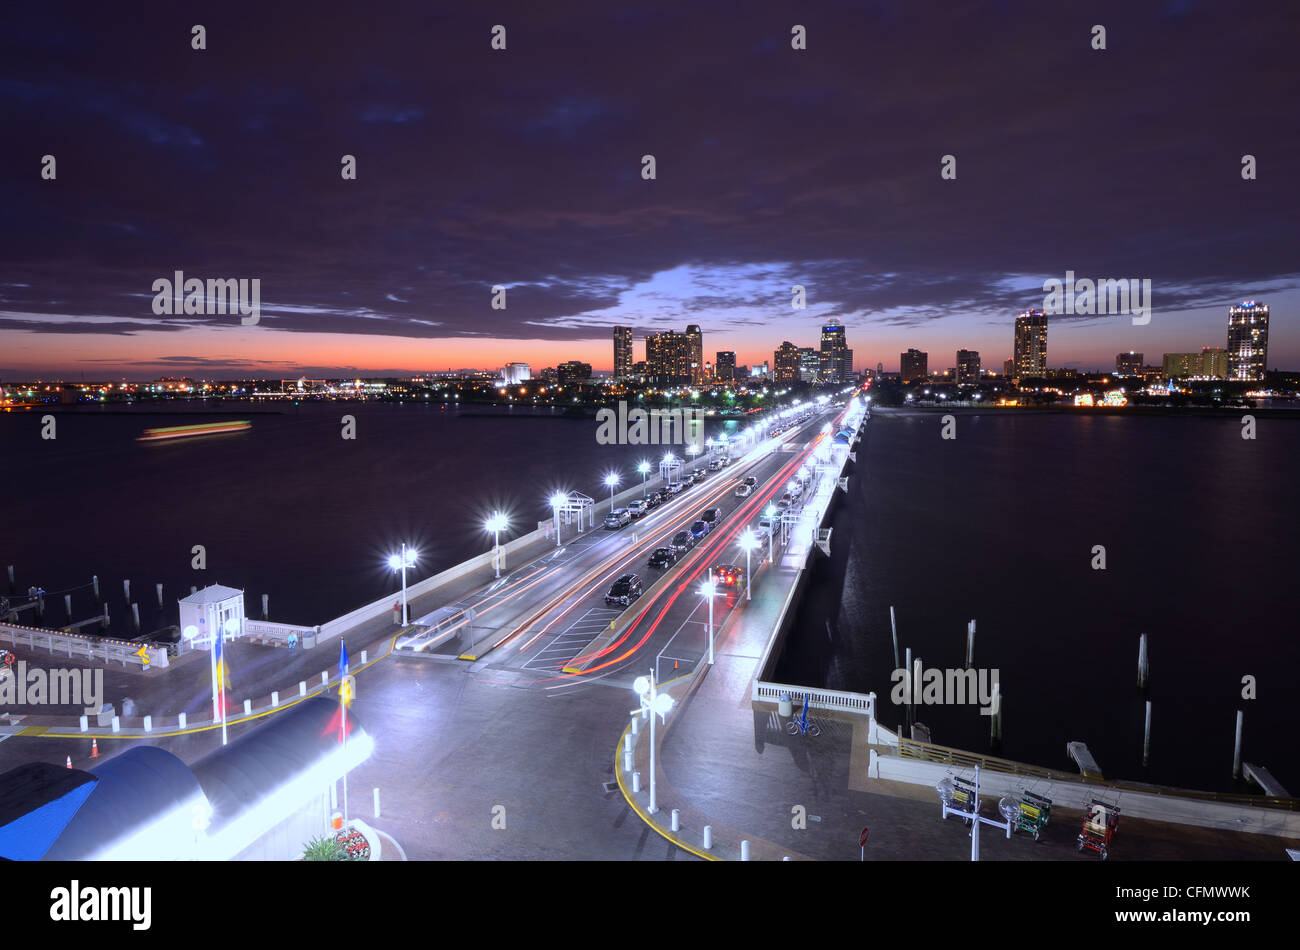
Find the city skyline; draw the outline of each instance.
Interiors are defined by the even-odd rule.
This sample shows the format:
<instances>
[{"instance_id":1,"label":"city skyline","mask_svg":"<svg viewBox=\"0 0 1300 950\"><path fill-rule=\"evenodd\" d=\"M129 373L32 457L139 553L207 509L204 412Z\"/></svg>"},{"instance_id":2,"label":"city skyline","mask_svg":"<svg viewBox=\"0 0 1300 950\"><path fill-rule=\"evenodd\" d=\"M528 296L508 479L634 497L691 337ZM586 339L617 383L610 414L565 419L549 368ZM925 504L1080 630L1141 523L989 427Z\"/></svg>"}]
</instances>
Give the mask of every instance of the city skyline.
<instances>
[{"instance_id":1,"label":"city skyline","mask_svg":"<svg viewBox=\"0 0 1300 950\"><path fill-rule=\"evenodd\" d=\"M990 367L1009 357L1007 316L1042 306L1043 283L1068 273L1151 282L1151 323L1136 327L1125 315L1064 315L1053 328L1053 366L1104 370L1117 350L1188 351L1220 340L1222 307L1251 296L1271 301L1270 369L1300 367L1300 277L1289 210L1300 203L1300 138L1287 117L1300 82L1288 73L1261 88L1228 61L1204 61L1203 49L1240 44L1269 59L1287 56L1285 14L1265 4L1245 4L1219 20L1183 4L1152 11L1102 4L1112 42L1098 51L1066 10L952 10L942 35L888 3L847 21L806 13L807 49L791 49L788 9L759 6L741 22L723 5L704 5L688 13L556 10L512 12L508 48L495 50L482 14L394 6L385 29L359 36L344 9L320 8L307 43L290 14L263 10L255 32L236 10L213 12L204 51L190 48L188 27L163 14L129 24L90 6L73 18L33 7L6 12L4 85L14 150L0 169L11 223L0 259L0 378L187 374L291 376L401 375L449 366L555 365L575 359L609 372L608 338L615 324L645 333L696 323L743 364L767 361L782 339L808 346L831 317L853 328L855 369L893 363L904 349L978 351ZM251 327L227 314L154 314L153 282L178 270L201 278L261 280L261 322ZM876 75L906 75L918 49L934 63L928 82L901 85L887 102L872 92ZM1027 84L1019 62L1024 49L1041 49L1065 66ZM968 35L982 36L979 90L970 88ZM1106 135L1081 135L1077 114L1109 116ZM354 80L320 66L348 49ZM1169 83L1149 84L1151 60L1158 58ZM664 72L664 49L691 68ZM1242 177L1243 156L1259 162L1256 178ZM495 286L507 288L506 309L492 308ZM791 308L794 286L805 288L805 310ZM944 156L955 157L956 178L941 177ZM57 159L57 177L43 177L45 155ZM655 178L643 178L644 156L655 156Z\"/></svg>"}]
</instances>

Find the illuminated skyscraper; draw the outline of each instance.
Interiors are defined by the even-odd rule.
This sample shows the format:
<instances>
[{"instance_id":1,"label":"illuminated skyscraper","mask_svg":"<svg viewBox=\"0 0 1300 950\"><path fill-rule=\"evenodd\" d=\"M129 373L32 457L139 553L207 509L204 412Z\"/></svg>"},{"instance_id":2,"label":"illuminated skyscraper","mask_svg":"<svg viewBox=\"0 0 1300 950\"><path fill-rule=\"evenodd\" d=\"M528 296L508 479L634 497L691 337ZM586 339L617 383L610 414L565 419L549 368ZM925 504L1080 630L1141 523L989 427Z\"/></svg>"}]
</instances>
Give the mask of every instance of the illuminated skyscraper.
<instances>
[{"instance_id":1,"label":"illuminated skyscraper","mask_svg":"<svg viewBox=\"0 0 1300 950\"><path fill-rule=\"evenodd\" d=\"M1016 318L1014 340L1014 374L1017 379L1035 377L1042 378L1046 376L1047 364L1047 314L1043 311L1024 311Z\"/></svg>"},{"instance_id":2,"label":"illuminated skyscraper","mask_svg":"<svg viewBox=\"0 0 1300 950\"><path fill-rule=\"evenodd\" d=\"M979 351L959 349L956 355L956 383L961 384L974 384L979 382L981 366Z\"/></svg>"},{"instance_id":3,"label":"illuminated skyscraper","mask_svg":"<svg viewBox=\"0 0 1300 950\"><path fill-rule=\"evenodd\" d=\"M1252 300L1246 300L1239 305L1231 307L1227 338L1228 379L1242 381L1261 381L1265 377L1268 339L1269 306Z\"/></svg>"},{"instance_id":4,"label":"illuminated skyscraper","mask_svg":"<svg viewBox=\"0 0 1300 950\"><path fill-rule=\"evenodd\" d=\"M773 377L775 382L779 384L790 384L800 380L800 359L799 348L789 341L785 341L774 351L773 368Z\"/></svg>"},{"instance_id":5,"label":"illuminated skyscraper","mask_svg":"<svg viewBox=\"0 0 1300 950\"><path fill-rule=\"evenodd\" d=\"M736 355L734 351L716 351L715 376L719 381L730 381L734 379L736 374Z\"/></svg>"},{"instance_id":6,"label":"illuminated skyscraper","mask_svg":"<svg viewBox=\"0 0 1300 950\"><path fill-rule=\"evenodd\" d=\"M615 379L623 379L632 375L633 359L633 332L631 327L615 326L613 332L614 359L613 364L614 375Z\"/></svg>"},{"instance_id":7,"label":"illuminated skyscraper","mask_svg":"<svg viewBox=\"0 0 1300 950\"><path fill-rule=\"evenodd\" d=\"M928 376L928 353L910 347L906 352L900 354L900 376L903 382L907 382L915 380L925 380Z\"/></svg>"},{"instance_id":8,"label":"illuminated skyscraper","mask_svg":"<svg viewBox=\"0 0 1300 950\"><path fill-rule=\"evenodd\" d=\"M1136 376L1141 375L1142 368L1144 361L1144 353L1129 351L1130 352L1117 354L1115 368L1116 375L1123 376Z\"/></svg>"},{"instance_id":9,"label":"illuminated skyscraper","mask_svg":"<svg viewBox=\"0 0 1300 950\"><path fill-rule=\"evenodd\" d=\"M836 384L850 381L853 376L852 362L853 358L852 350L847 347L845 329L839 320L832 318L822 327L820 360L822 381Z\"/></svg>"}]
</instances>

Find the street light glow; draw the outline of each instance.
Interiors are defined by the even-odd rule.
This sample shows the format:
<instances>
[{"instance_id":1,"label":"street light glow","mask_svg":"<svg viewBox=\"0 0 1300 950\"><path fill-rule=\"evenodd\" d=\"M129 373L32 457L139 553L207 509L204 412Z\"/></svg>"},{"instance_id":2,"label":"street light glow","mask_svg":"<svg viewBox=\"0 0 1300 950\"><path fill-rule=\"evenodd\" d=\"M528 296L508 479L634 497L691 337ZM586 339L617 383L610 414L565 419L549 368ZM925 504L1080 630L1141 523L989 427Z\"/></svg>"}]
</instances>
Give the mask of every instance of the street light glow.
<instances>
[{"instance_id":1,"label":"street light glow","mask_svg":"<svg viewBox=\"0 0 1300 950\"><path fill-rule=\"evenodd\" d=\"M484 526L486 531L493 532L505 531L508 526L508 520L505 514L500 512L494 512L486 521Z\"/></svg>"}]
</instances>

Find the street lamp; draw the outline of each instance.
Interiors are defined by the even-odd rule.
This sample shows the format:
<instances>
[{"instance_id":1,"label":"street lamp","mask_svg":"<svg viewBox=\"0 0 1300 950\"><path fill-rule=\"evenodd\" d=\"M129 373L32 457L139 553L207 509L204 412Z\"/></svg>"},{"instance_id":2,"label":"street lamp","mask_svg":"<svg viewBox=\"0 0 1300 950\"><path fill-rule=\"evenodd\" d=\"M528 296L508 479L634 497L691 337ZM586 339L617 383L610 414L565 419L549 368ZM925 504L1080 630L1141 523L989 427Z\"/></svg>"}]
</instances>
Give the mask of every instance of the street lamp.
<instances>
[{"instance_id":1,"label":"street lamp","mask_svg":"<svg viewBox=\"0 0 1300 950\"><path fill-rule=\"evenodd\" d=\"M508 521L506 515L500 512L494 512L486 521L484 526L485 530L494 533L494 552L495 577L500 578L500 554L499 533L508 527Z\"/></svg>"},{"instance_id":2,"label":"street lamp","mask_svg":"<svg viewBox=\"0 0 1300 950\"><path fill-rule=\"evenodd\" d=\"M700 590L701 595L705 597L708 603L708 624L707 629L709 641L708 661L710 666L714 664L713 619L713 599L718 593L716 583L713 579L711 567L708 573L708 579L702 586Z\"/></svg>"},{"instance_id":3,"label":"street lamp","mask_svg":"<svg viewBox=\"0 0 1300 950\"><path fill-rule=\"evenodd\" d=\"M758 546L758 541L751 528L746 528L739 539L738 544L745 551L746 557L746 599L748 602L751 598L750 573L750 563L751 552Z\"/></svg>"},{"instance_id":4,"label":"street lamp","mask_svg":"<svg viewBox=\"0 0 1300 950\"><path fill-rule=\"evenodd\" d=\"M701 449L696 443L691 443L685 448L687 453L691 458L692 468L691 470L693 474L695 470L694 467L695 457Z\"/></svg>"},{"instance_id":5,"label":"street lamp","mask_svg":"<svg viewBox=\"0 0 1300 950\"><path fill-rule=\"evenodd\" d=\"M615 487L621 482L621 477L615 472L609 472L604 479L604 484L610 488L611 506L610 504L611 514L614 508L614 493Z\"/></svg>"},{"instance_id":6,"label":"street lamp","mask_svg":"<svg viewBox=\"0 0 1300 950\"><path fill-rule=\"evenodd\" d=\"M666 721L666 716L675 703L669 694L657 692L655 673L652 668L649 677L637 677L632 685L634 690L641 698L641 708L631 714L650 715L650 764L649 813L653 814L657 811L656 798L656 785L655 714Z\"/></svg>"},{"instance_id":7,"label":"street lamp","mask_svg":"<svg viewBox=\"0 0 1300 950\"><path fill-rule=\"evenodd\" d=\"M643 496L646 494L646 479L651 467L648 461L642 460L637 466L637 471L642 475L643 481Z\"/></svg>"},{"instance_id":8,"label":"street lamp","mask_svg":"<svg viewBox=\"0 0 1300 950\"><path fill-rule=\"evenodd\" d=\"M769 548L768 561L773 562L773 537L775 529L775 520L777 508L770 503L765 512L768 520L768 530Z\"/></svg>"},{"instance_id":9,"label":"street lamp","mask_svg":"<svg viewBox=\"0 0 1300 950\"><path fill-rule=\"evenodd\" d=\"M556 546L559 547L561 543L560 536L560 512L567 502L567 497L565 493L561 492L556 492L551 497L550 502L553 509L554 515L556 539Z\"/></svg>"},{"instance_id":10,"label":"street lamp","mask_svg":"<svg viewBox=\"0 0 1300 950\"><path fill-rule=\"evenodd\" d=\"M406 582L406 568L414 566L417 556L417 552L409 548L407 544L403 541L401 553L392 555L388 559L389 566L395 571L401 571L402 595L402 623L404 627L408 622L407 587Z\"/></svg>"}]
</instances>

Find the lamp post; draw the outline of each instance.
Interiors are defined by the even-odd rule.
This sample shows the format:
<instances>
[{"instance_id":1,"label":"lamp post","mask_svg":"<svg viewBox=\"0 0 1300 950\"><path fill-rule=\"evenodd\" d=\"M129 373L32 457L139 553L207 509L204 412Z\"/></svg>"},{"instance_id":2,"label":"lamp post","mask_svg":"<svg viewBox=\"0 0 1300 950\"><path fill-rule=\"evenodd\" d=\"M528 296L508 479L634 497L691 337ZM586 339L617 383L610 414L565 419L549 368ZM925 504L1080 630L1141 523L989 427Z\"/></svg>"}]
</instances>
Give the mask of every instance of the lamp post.
<instances>
[{"instance_id":1,"label":"lamp post","mask_svg":"<svg viewBox=\"0 0 1300 950\"><path fill-rule=\"evenodd\" d=\"M637 467L637 471L642 475L643 481L643 497L646 493L646 479L651 466L648 461L642 460Z\"/></svg>"},{"instance_id":2,"label":"lamp post","mask_svg":"<svg viewBox=\"0 0 1300 950\"><path fill-rule=\"evenodd\" d=\"M604 479L604 484L610 488L610 496L611 500L610 509L612 514L614 508L614 494L616 486L620 483L621 479L617 472L608 472Z\"/></svg>"},{"instance_id":3,"label":"lamp post","mask_svg":"<svg viewBox=\"0 0 1300 950\"><path fill-rule=\"evenodd\" d=\"M768 535L769 545L768 560L770 564L774 559L773 550L773 538L775 531L775 525L776 507L770 503L765 512L768 520Z\"/></svg>"},{"instance_id":4,"label":"lamp post","mask_svg":"<svg viewBox=\"0 0 1300 950\"><path fill-rule=\"evenodd\" d=\"M650 779L648 812L652 814L657 811L656 794L655 714L666 720L666 716L674 704L672 697L665 693L661 694L657 692L655 673L652 668L649 677L637 677L633 684L633 688L641 698L641 709L633 711L632 715L650 716Z\"/></svg>"},{"instance_id":5,"label":"lamp post","mask_svg":"<svg viewBox=\"0 0 1300 950\"><path fill-rule=\"evenodd\" d=\"M752 529L746 528L739 540L740 547L745 551L746 557L746 601L751 601L751 587L750 576L751 570L750 563L751 552L758 544L757 539L753 533Z\"/></svg>"},{"instance_id":6,"label":"lamp post","mask_svg":"<svg viewBox=\"0 0 1300 950\"><path fill-rule=\"evenodd\" d=\"M500 554L499 533L508 527L508 520L502 512L494 512L485 523L485 530L494 533L494 555L495 577L500 578Z\"/></svg>"},{"instance_id":7,"label":"lamp post","mask_svg":"<svg viewBox=\"0 0 1300 950\"><path fill-rule=\"evenodd\" d=\"M696 457L700 450L699 444L693 443L687 445L686 450L687 454L691 457L691 462L692 466L691 471L693 475L695 469L694 465Z\"/></svg>"},{"instance_id":8,"label":"lamp post","mask_svg":"<svg viewBox=\"0 0 1300 950\"><path fill-rule=\"evenodd\" d=\"M560 512L566 503L567 497L563 492L557 492L552 495L550 500L554 515L556 542L556 546L559 547L561 543L560 533L561 529L560 516Z\"/></svg>"},{"instance_id":9,"label":"lamp post","mask_svg":"<svg viewBox=\"0 0 1300 950\"><path fill-rule=\"evenodd\" d=\"M388 562L390 567L395 571L400 571L402 588L402 622L403 626L407 625L408 619L406 572L407 568L414 566L418 554L411 548L403 541L401 553L390 556Z\"/></svg>"},{"instance_id":10,"label":"lamp post","mask_svg":"<svg viewBox=\"0 0 1300 950\"><path fill-rule=\"evenodd\" d=\"M708 603L708 623L707 627L708 637L708 662L710 666L714 664L714 654L713 601L718 592L717 587L712 575L711 567L708 573L708 580L702 585L700 592L706 599Z\"/></svg>"}]
</instances>

